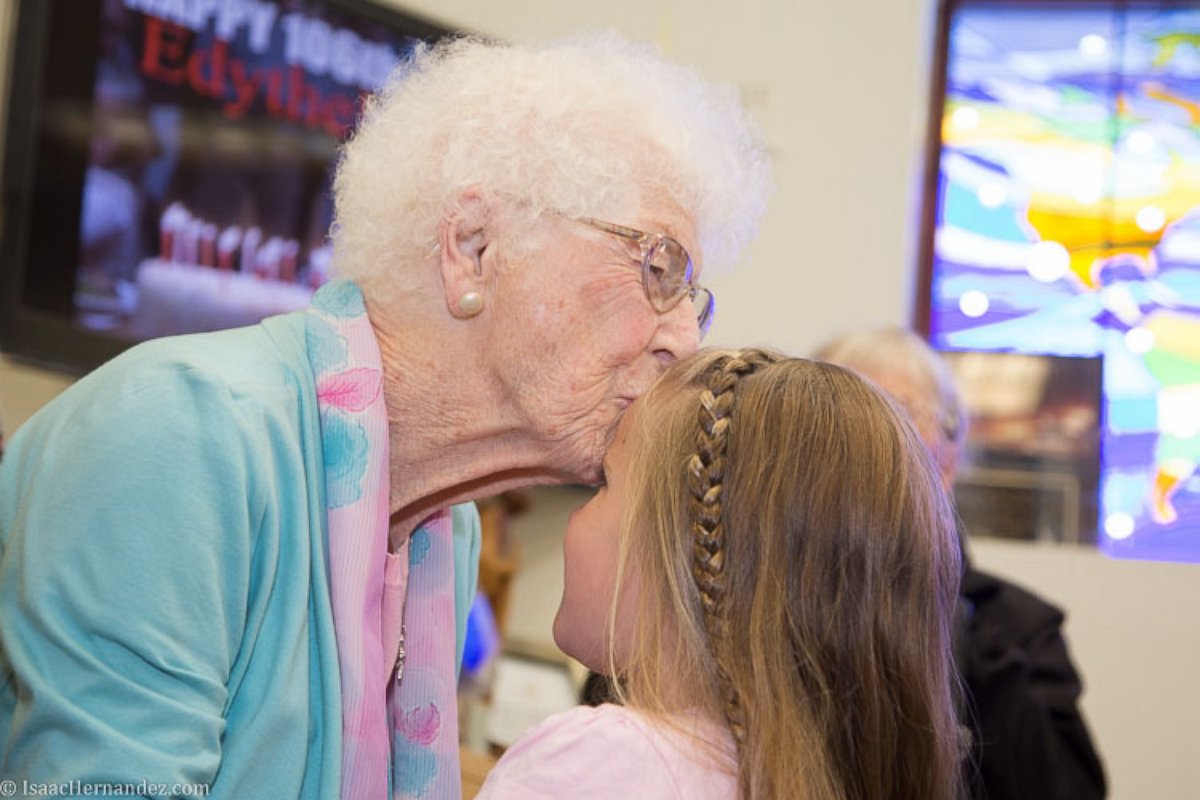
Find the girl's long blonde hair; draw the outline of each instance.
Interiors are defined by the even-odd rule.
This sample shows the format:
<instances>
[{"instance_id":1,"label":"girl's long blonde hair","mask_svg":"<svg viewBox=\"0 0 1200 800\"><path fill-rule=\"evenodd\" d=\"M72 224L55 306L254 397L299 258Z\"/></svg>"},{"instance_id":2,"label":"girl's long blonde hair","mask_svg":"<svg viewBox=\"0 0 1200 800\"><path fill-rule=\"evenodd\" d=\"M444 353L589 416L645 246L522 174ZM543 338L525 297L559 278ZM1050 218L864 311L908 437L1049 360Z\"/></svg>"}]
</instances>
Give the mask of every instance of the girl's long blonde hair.
<instances>
[{"instance_id":1,"label":"girl's long blonde hair","mask_svg":"<svg viewBox=\"0 0 1200 800\"><path fill-rule=\"evenodd\" d=\"M637 582L632 652L625 656L617 689L624 702L667 720L686 707L723 721L732 732L736 771L742 799L950 800L958 793L959 755L951 648L951 620L958 590L959 556L951 510L925 449L903 416L883 395L841 367L754 350L702 352L673 366L639 406L631 471L632 501L627 509L620 582ZM709 754L722 754L721 742L709 742Z\"/></svg>"}]
</instances>

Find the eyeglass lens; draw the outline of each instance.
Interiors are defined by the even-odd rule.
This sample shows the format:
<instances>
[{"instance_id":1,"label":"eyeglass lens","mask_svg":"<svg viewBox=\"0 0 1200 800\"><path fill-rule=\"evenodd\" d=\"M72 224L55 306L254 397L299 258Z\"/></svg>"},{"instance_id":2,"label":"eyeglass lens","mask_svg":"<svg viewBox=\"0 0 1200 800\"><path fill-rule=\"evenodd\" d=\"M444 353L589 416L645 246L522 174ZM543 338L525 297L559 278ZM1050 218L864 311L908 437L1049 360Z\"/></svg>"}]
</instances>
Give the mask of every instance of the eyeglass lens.
<instances>
[{"instance_id":1,"label":"eyeglass lens","mask_svg":"<svg viewBox=\"0 0 1200 800\"><path fill-rule=\"evenodd\" d=\"M714 298L710 290L693 285L694 269L689 255L682 245L669 237L658 236L645 256L646 289L652 303L657 310L664 312L671 310L681 301L684 294L688 295L692 305L703 337L711 324L715 308Z\"/></svg>"},{"instance_id":2,"label":"eyeglass lens","mask_svg":"<svg viewBox=\"0 0 1200 800\"><path fill-rule=\"evenodd\" d=\"M693 268L688 255L681 245L668 237L659 237L653 244L647 256L647 286L652 302L659 311L669 310L677 304L685 290L691 284Z\"/></svg>"}]
</instances>

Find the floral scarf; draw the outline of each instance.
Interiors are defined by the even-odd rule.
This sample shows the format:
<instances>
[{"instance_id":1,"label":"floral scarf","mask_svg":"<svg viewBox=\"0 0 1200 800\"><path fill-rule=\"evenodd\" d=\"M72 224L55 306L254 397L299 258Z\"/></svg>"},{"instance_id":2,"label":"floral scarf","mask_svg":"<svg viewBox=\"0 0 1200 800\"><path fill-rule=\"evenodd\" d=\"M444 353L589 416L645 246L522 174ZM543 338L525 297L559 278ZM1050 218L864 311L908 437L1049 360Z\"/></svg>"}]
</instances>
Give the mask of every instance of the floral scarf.
<instances>
[{"instance_id":1,"label":"floral scarf","mask_svg":"<svg viewBox=\"0 0 1200 800\"><path fill-rule=\"evenodd\" d=\"M341 684L343 719L341 799L346 800L406 800L410 798L460 799L456 689L457 655L452 527L449 509L435 514L414 531L399 553L389 553L389 497L388 420L383 396L381 354L358 287L349 281L335 281L318 290L309 309L306 330L308 357L316 379L326 483L328 563Z\"/></svg>"}]
</instances>

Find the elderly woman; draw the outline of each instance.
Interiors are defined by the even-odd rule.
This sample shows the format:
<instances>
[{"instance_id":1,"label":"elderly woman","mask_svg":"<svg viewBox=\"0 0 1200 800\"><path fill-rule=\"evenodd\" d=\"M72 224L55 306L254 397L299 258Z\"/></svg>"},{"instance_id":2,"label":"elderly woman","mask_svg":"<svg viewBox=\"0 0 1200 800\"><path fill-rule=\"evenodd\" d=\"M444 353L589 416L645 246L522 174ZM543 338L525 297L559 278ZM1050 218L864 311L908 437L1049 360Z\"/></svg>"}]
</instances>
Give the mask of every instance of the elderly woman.
<instances>
[{"instance_id":1,"label":"elderly woman","mask_svg":"<svg viewBox=\"0 0 1200 800\"><path fill-rule=\"evenodd\" d=\"M418 54L368 106L336 175L335 263L343 278L319 291L310 310L241 330L163 340L140 346L84 379L36 416L11 441L0 474L0 775L20 782L142 784L141 793L186 795L190 784L205 784L209 798L458 797L455 673L476 569L478 524L469 500L530 484L598 481L601 456L623 411L671 361L694 350L713 313L712 295L700 285L700 266L731 262L751 236L764 202L765 160L752 127L732 97L640 47L601 37L532 50L459 40Z\"/></svg>"}]
</instances>

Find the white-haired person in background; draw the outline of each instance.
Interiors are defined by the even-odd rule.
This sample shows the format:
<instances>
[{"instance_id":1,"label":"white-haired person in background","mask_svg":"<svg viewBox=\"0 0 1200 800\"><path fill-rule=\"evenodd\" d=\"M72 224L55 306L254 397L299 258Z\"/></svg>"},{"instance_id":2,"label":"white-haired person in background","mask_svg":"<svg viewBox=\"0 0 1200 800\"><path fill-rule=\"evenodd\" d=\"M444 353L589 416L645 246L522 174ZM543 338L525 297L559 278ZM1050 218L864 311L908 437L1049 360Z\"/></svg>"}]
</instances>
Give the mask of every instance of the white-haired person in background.
<instances>
[{"instance_id":1,"label":"white-haired person in background","mask_svg":"<svg viewBox=\"0 0 1200 800\"><path fill-rule=\"evenodd\" d=\"M1106 782L1103 767L1077 703L1083 689L1062 634L1063 612L1021 587L972 567L964 540L961 593L964 616L957 656L966 691L965 720L972 732L972 757L965 776L973 797L982 800L1091 800L1106 796ZM951 492L968 421L955 381L947 363L918 335L898 327L854 331L829 341L818 349L814 357L847 367L874 381L906 410L941 471L945 489Z\"/></svg>"},{"instance_id":2,"label":"white-haired person in background","mask_svg":"<svg viewBox=\"0 0 1200 800\"><path fill-rule=\"evenodd\" d=\"M713 313L712 295L701 285L701 268L730 264L753 237L767 194L768 168L761 138L733 95L640 45L595 35L537 48L458 40L419 51L366 106L364 118L343 152L335 179L334 282L319 290L310 309L239 330L158 340L133 349L68 389L13 436L0 475L0 775L33 783L206 784L208 798L452 798L460 796L454 688L468 606L475 589L479 535L473 500L525 485L598 481L601 459L624 411L671 362L694 351Z\"/></svg>"}]
</instances>

